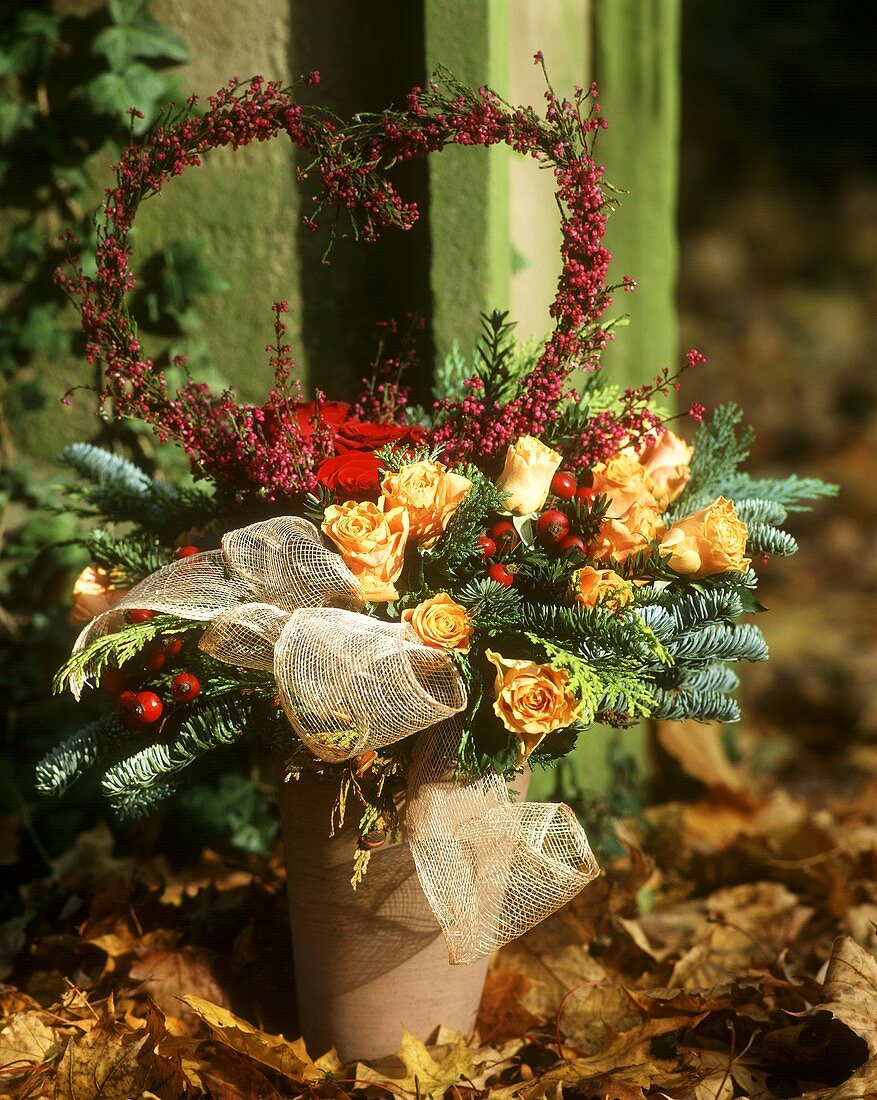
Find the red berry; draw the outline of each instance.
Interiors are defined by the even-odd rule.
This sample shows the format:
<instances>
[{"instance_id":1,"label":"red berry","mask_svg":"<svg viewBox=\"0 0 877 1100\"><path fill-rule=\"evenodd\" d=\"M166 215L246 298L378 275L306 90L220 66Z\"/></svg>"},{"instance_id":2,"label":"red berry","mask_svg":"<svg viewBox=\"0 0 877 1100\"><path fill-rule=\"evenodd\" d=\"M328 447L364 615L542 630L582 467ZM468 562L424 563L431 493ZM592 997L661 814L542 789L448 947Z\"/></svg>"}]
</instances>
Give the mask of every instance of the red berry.
<instances>
[{"instance_id":1,"label":"red berry","mask_svg":"<svg viewBox=\"0 0 877 1100\"><path fill-rule=\"evenodd\" d=\"M175 676L171 682L171 691L173 699L177 702L189 701L193 699L200 693L201 687L200 682L193 674L184 672Z\"/></svg>"},{"instance_id":2,"label":"red berry","mask_svg":"<svg viewBox=\"0 0 877 1100\"><path fill-rule=\"evenodd\" d=\"M163 652L159 649L154 649L150 648L143 651L140 666L143 671L148 672L153 672L160 671L164 666L166 662L166 658Z\"/></svg>"},{"instance_id":3,"label":"red berry","mask_svg":"<svg viewBox=\"0 0 877 1100\"><path fill-rule=\"evenodd\" d=\"M517 531L513 523L508 520L500 520L493 525L489 531L489 535L501 552L513 550L518 544L520 539Z\"/></svg>"},{"instance_id":4,"label":"red berry","mask_svg":"<svg viewBox=\"0 0 877 1100\"><path fill-rule=\"evenodd\" d=\"M124 692L127 678L119 669L113 668L106 668L102 673L100 677L99 684L100 688L108 694L118 696Z\"/></svg>"},{"instance_id":5,"label":"red berry","mask_svg":"<svg viewBox=\"0 0 877 1100\"><path fill-rule=\"evenodd\" d=\"M481 534L476 543L477 547L485 559L491 558L497 552L497 545L495 541L486 534Z\"/></svg>"},{"instance_id":6,"label":"red berry","mask_svg":"<svg viewBox=\"0 0 877 1100\"><path fill-rule=\"evenodd\" d=\"M539 539L544 545L556 546L570 534L570 520L560 509L549 509L541 514L536 523L536 532Z\"/></svg>"},{"instance_id":7,"label":"red berry","mask_svg":"<svg viewBox=\"0 0 877 1100\"><path fill-rule=\"evenodd\" d=\"M160 642L161 650L164 655L168 657L172 657L179 654L183 646L183 638L177 634L172 636L163 638Z\"/></svg>"},{"instance_id":8,"label":"red berry","mask_svg":"<svg viewBox=\"0 0 877 1100\"><path fill-rule=\"evenodd\" d=\"M560 471L553 476L550 486L551 493L563 500L568 500L572 499L576 491L576 483L573 477L567 473Z\"/></svg>"},{"instance_id":9,"label":"red berry","mask_svg":"<svg viewBox=\"0 0 877 1100\"><path fill-rule=\"evenodd\" d=\"M508 587L512 586L514 582L514 575L503 563L494 563L488 568L487 573L488 577L503 586Z\"/></svg>"},{"instance_id":10,"label":"red berry","mask_svg":"<svg viewBox=\"0 0 877 1100\"><path fill-rule=\"evenodd\" d=\"M174 554L175 559L180 560L193 555L201 553L201 550L196 546L189 545L176 548Z\"/></svg>"},{"instance_id":11,"label":"red berry","mask_svg":"<svg viewBox=\"0 0 877 1100\"><path fill-rule=\"evenodd\" d=\"M163 705L158 695L148 690L137 694L133 709L134 716L140 721L146 723L153 723L161 717L163 710Z\"/></svg>"},{"instance_id":12,"label":"red berry","mask_svg":"<svg viewBox=\"0 0 877 1100\"><path fill-rule=\"evenodd\" d=\"M137 693L130 690L125 690L120 693L117 700L120 714L132 714L137 700Z\"/></svg>"},{"instance_id":13,"label":"red berry","mask_svg":"<svg viewBox=\"0 0 877 1100\"><path fill-rule=\"evenodd\" d=\"M575 496L578 501L590 507L595 499L596 495L592 487L587 486L580 486L577 490Z\"/></svg>"},{"instance_id":14,"label":"red berry","mask_svg":"<svg viewBox=\"0 0 877 1100\"><path fill-rule=\"evenodd\" d=\"M586 545L583 539L577 535L567 535L558 545L558 549L564 553L575 550L585 553L586 549Z\"/></svg>"},{"instance_id":15,"label":"red berry","mask_svg":"<svg viewBox=\"0 0 877 1100\"><path fill-rule=\"evenodd\" d=\"M128 609L125 613L125 621L130 624L137 624L149 621L153 618L153 611L148 609Z\"/></svg>"}]
</instances>

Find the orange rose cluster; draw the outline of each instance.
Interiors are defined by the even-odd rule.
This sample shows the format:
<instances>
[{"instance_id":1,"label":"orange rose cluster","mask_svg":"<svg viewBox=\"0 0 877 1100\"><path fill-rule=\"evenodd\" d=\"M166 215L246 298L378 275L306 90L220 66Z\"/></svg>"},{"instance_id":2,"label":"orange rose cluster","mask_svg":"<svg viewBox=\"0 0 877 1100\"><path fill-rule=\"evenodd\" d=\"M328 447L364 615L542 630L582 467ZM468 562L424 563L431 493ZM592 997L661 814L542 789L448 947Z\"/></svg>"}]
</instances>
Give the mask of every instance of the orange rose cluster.
<instances>
[{"instance_id":1,"label":"orange rose cluster","mask_svg":"<svg viewBox=\"0 0 877 1100\"><path fill-rule=\"evenodd\" d=\"M348 501L326 508L322 529L336 546L340 555L361 584L367 599L376 603L396 600L399 595L395 585L402 572L406 547L410 542L428 550L438 542L459 505L473 485L469 479L450 471L440 462L419 461L400 467L398 471L385 474L380 485L381 496L377 502Z\"/></svg>"}]
</instances>

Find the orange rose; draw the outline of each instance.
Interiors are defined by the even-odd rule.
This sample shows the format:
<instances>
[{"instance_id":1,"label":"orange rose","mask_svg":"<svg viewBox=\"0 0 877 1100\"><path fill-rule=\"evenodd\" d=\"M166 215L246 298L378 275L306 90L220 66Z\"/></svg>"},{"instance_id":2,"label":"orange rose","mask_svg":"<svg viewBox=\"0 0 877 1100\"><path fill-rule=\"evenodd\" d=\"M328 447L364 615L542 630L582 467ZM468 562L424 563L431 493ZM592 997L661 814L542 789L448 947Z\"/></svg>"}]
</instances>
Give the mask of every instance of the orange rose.
<instances>
[{"instance_id":1,"label":"orange rose","mask_svg":"<svg viewBox=\"0 0 877 1100\"><path fill-rule=\"evenodd\" d=\"M622 518L634 504L650 508L658 507L651 478L638 460L633 454L623 452L615 455L603 463L596 464L593 469L592 489L596 495L605 494L611 502L607 515L613 518Z\"/></svg>"},{"instance_id":2,"label":"orange rose","mask_svg":"<svg viewBox=\"0 0 877 1100\"><path fill-rule=\"evenodd\" d=\"M690 477L690 463L695 449L670 430L666 429L657 439L640 452L639 461L652 482L655 494L659 501L666 503L672 502L680 495Z\"/></svg>"},{"instance_id":3,"label":"orange rose","mask_svg":"<svg viewBox=\"0 0 877 1100\"><path fill-rule=\"evenodd\" d=\"M562 455L532 436L523 436L508 448L502 473L497 481L497 486L508 494L504 504L505 509L515 514L526 515L540 510L547 498L552 478L562 460Z\"/></svg>"},{"instance_id":4,"label":"orange rose","mask_svg":"<svg viewBox=\"0 0 877 1100\"><path fill-rule=\"evenodd\" d=\"M665 529L661 522L660 514L656 509L633 503L621 519L606 518L601 525L597 540L590 550L593 557L601 561L624 561L631 555L647 548L651 541L659 539L664 533Z\"/></svg>"},{"instance_id":5,"label":"orange rose","mask_svg":"<svg viewBox=\"0 0 877 1100\"><path fill-rule=\"evenodd\" d=\"M748 532L745 524L737 517L733 503L721 496L708 506L676 522L661 540L661 550L670 553L669 567L676 572L691 577L703 577L724 572L746 572L751 560L744 557Z\"/></svg>"},{"instance_id":6,"label":"orange rose","mask_svg":"<svg viewBox=\"0 0 877 1100\"><path fill-rule=\"evenodd\" d=\"M525 660L507 659L487 649L486 656L497 669L494 687L496 697L494 711L508 730L516 735L519 745L519 763L523 762L550 732L571 725L579 714L579 704L569 689L569 675L567 671Z\"/></svg>"},{"instance_id":7,"label":"orange rose","mask_svg":"<svg viewBox=\"0 0 877 1100\"><path fill-rule=\"evenodd\" d=\"M87 622L111 608L129 589L113 586L113 574L108 570L100 566L87 566L76 579L72 592L73 606L70 613L70 621L75 622Z\"/></svg>"},{"instance_id":8,"label":"orange rose","mask_svg":"<svg viewBox=\"0 0 877 1100\"><path fill-rule=\"evenodd\" d=\"M442 592L422 602L412 609L407 609L402 612L401 621L410 624L421 643L427 646L444 649L455 649L465 653L469 651L469 645L473 629L467 610L454 601L449 594Z\"/></svg>"},{"instance_id":9,"label":"orange rose","mask_svg":"<svg viewBox=\"0 0 877 1100\"><path fill-rule=\"evenodd\" d=\"M439 539L460 503L472 487L471 481L461 475L450 472L441 463L422 461L400 467L398 472L385 474L381 487L385 506L389 508L403 507L408 514L411 539L425 548L431 548Z\"/></svg>"},{"instance_id":10,"label":"orange rose","mask_svg":"<svg viewBox=\"0 0 877 1100\"><path fill-rule=\"evenodd\" d=\"M587 607L595 607L598 603L618 608L627 604L632 598L632 586L612 569L597 570L587 565L576 572L574 580L576 601Z\"/></svg>"},{"instance_id":11,"label":"orange rose","mask_svg":"<svg viewBox=\"0 0 877 1100\"><path fill-rule=\"evenodd\" d=\"M383 509L372 502L348 501L341 505L332 505L326 508L322 531L335 543L343 560L359 581L368 600L379 602L394 600L399 596L394 584L401 574L409 528L408 515L404 508Z\"/></svg>"}]
</instances>

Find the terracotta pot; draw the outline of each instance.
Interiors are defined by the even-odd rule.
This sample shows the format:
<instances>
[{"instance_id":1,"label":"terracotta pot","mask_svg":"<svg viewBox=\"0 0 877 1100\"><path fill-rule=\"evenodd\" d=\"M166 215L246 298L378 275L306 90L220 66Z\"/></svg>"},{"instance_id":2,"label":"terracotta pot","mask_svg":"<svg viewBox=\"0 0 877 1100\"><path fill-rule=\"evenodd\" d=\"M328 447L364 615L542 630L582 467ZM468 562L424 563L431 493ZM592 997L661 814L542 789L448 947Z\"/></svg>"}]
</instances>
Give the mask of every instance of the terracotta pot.
<instances>
[{"instance_id":1,"label":"terracotta pot","mask_svg":"<svg viewBox=\"0 0 877 1100\"><path fill-rule=\"evenodd\" d=\"M464 1032L473 1030L489 961L488 957L466 965L450 965L443 936L420 887L410 849L404 839L374 851L365 880L355 892L350 885L356 847L355 806L343 831L328 837L330 816L337 786L305 774L299 781L281 785L280 804L292 930L300 1030L313 1057L334 1046L343 1060L370 1059L395 1052L400 1046L403 1026L425 1041L440 1023Z\"/></svg>"}]
</instances>

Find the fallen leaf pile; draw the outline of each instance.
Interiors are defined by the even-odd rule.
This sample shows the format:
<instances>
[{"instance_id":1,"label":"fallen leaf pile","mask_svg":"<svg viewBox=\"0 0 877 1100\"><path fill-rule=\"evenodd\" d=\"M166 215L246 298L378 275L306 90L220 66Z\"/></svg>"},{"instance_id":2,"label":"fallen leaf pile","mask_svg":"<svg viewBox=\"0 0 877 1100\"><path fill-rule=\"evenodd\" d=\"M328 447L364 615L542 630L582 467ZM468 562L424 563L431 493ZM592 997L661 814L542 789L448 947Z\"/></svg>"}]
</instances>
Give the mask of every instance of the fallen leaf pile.
<instances>
[{"instance_id":1,"label":"fallen leaf pile","mask_svg":"<svg viewBox=\"0 0 877 1100\"><path fill-rule=\"evenodd\" d=\"M307 1050L295 1029L285 889L280 855L233 864L208 851L196 867L176 871L161 859L142 863L115 858L108 829L85 832L48 878L31 883L24 893L24 915L0 929L4 955L0 994L0 1097L65 1100L159 1100L387 1097L524 1100L561 1097L693 1100L784 1097L854 1100L877 1095L877 752L860 749L854 778L826 774L803 795L756 779L729 760L716 727L666 725L657 730L655 753L689 800L662 802L612 825L625 853L570 906L498 954L488 978L476 1034L465 1036L442 1028L426 1042L407 1034L397 1054L369 1064L342 1065L334 1051Z\"/></svg>"}]
</instances>

